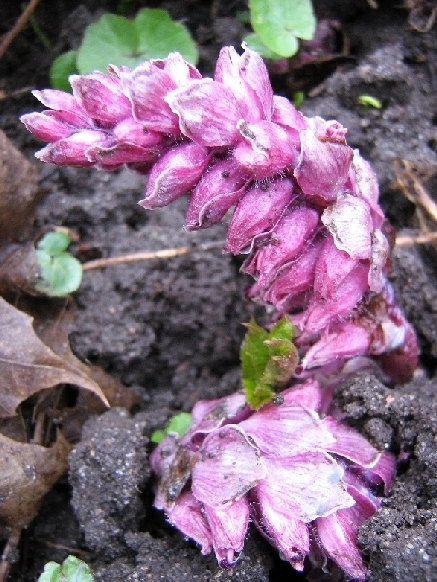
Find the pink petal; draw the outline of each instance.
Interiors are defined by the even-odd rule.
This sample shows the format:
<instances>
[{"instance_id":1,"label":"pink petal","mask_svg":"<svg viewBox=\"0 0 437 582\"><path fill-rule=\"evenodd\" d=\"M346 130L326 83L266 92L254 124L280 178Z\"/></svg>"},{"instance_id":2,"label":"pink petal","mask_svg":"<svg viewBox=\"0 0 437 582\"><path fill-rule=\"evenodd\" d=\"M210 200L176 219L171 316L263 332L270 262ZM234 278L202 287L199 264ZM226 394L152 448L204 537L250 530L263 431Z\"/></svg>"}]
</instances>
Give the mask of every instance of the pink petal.
<instances>
[{"instance_id":1,"label":"pink petal","mask_svg":"<svg viewBox=\"0 0 437 582\"><path fill-rule=\"evenodd\" d=\"M162 134L147 129L143 124L138 122L132 118L127 118L116 125L112 132L115 140L118 144L125 143L144 147L155 146L162 143L163 139Z\"/></svg>"},{"instance_id":2,"label":"pink petal","mask_svg":"<svg viewBox=\"0 0 437 582\"><path fill-rule=\"evenodd\" d=\"M231 91L220 83L207 79L193 81L187 86L174 90L165 97L166 102L179 119L180 131L186 136L197 143L208 147L233 145L239 140L239 134L236 126L240 115L236 99Z\"/></svg>"},{"instance_id":3,"label":"pink petal","mask_svg":"<svg viewBox=\"0 0 437 582\"><path fill-rule=\"evenodd\" d=\"M330 456L321 452L308 452L304 454L285 458L268 456L264 458L267 471L267 477L261 480L256 487L256 493L260 503L271 506L271 510L279 513L283 513L303 522L308 523L319 517L329 515L342 508L350 507L355 503L353 498L347 492L342 479L344 471Z\"/></svg>"},{"instance_id":4,"label":"pink petal","mask_svg":"<svg viewBox=\"0 0 437 582\"><path fill-rule=\"evenodd\" d=\"M73 95L62 91L50 89L40 90L35 90L31 93L44 105L50 109L67 112L71 115L71 119L70 123L79 128L89 127L90 120L86 112L78 103Z\"/></svg>"},{"instance_id":5,"label":"pink petal","mask_svg":"<svg viewBox=\"0 0 437 582\"><path fill-rule=\"evenodd\" d=\"M344 322L329 328L329 331L324 329L320 340L310 347L306 353L301 363L302 370L310 369L328 364L333 361L345 359L367 354L369 350L369 344L370 340L369 333L364 327L354 322Z\"/></svg>"},{"instance_id":6,"label":"pink petal","mask_svg":"<svg viewBox=\"0 0 437 582\"><path fill-rule=\"evenodd\" d=\"M97 71L86 75L70 75L69 80L73 90L73 95L79 104L88 114L91 118L99 121L113 124L127 117L131 116L131 105L128 99L123 93L120 81L117 77L101 73Z\"/></svg>"},{"instance_id":7,"label":"pink petal","mask_svg":"<svg viewBox=\"0 0 437 582\"><path fill-rule=\"evenodd\" d=\"M110 147L92 146L87 150L87 158L98 163L100 167L109 170L113 168L119 167L125 163L150 162L157 160L161 150L157 147L150 147L148 148L133 144L125 143L126 144L116 145Z\"/></svg>"},{"instance_id":8,"label":"pink petal","mask_svg":"<svg viewBox=\"0 0 437 582\"><path fill-rule=\"evenodd\" d=\"M164 99L170 91L174 90L177 86L177 82L170 73L160 68L152 62L145 62L134 69L130 72L121 71L120 76L124 91L128 97L132 104L133 116L146 127L151 130L164 133L179 134L179 124L177 116L173 113Z\"/></svg>"},{"instance_id":9,"label":"pink petal","mask_svg":"<svg viewBox=\"0 0 437 582\"><path fill-rule=\"evenodd\" d=\"M357 545L357 528L353 522L353 510L344 509L326 517L319 518L316 523L319 541L323 549L332 560L349 576L355 580L365 580L367 571L363 564L360 550Z\"/></svg>"},{"instance_id":10,"label":"pink petal","mask_svg":"<svg viewBox=\"0 0 437 582\"><path fill-rule=\"evenodd\" d=\"M192 539L201 546L201 553L204 555L208 554L212 548L213 536L203 513L203 509L202 505L189 491L180 496L171 510L167 511L167 515L171 523L185 535Z\"/></svg>"},{"instance_id":11,"label":"pink petal","mask_svg":"<svg viewBox=\"0 0 437 582\"><path fill-rule=\"evenodd\" d=\"M389 492L394 479L396 475L396 459L390 452L381 452L379 455L376 463L369 469L363 472L363 474L368 482L372 485L377 486L383 484L384 495L388 495Z\"/></svg>"},{"instance_id":12,"label":"pink petal","mask_svg":"<svg viewBox=\"0 0 437 582\"><path fill-rule=\"evenodd\" d=\"M371 250L371 236L373 225L368 204L364 201L349 194L345 194L338 197L334 204L325 209L322 215L321 220L330 232L338 249L342 250L348 253L351 258L356 260L370 258Z\"/></svg>"},{"instance_id":13,"label":"pink petal","mask_svg":"<svg viewBox=\"0 0 437 582\"><path fill-rule=\"evenodd\" d=\"M104 147L108 145L108 139L102 132L94 130L82 130L66 138L61 139L54 143L47 146L34 155L42 161L59 165L60 166L65 166L69 165L81 167L87 167L93 165L95 161L90 161L86 154L89 147L96 145Z\"/></svg>"},{"instance_id":14,"label":"pink petal","mask_svg":"<svg viewBox=\"0 0 437 582\"><path fill-rule=\"evenodd\" d=\"M361 435L356 431L348 426L338 422L331 417L327 416L321 421L335 438L335 442L326 446L326 451L337 454L342 456L362 467L367 468L373 467L380 458L380 453L368 442L366 438Z\"/></svg>"},{"instance_id":15,"label":"pink petal","mask_svg":"<svg viewBox=\"0 0 437 582\"><path fill-rule=\"evenodd\" d=\"M261 451L265 454L281 457L288 457L321 448L328 448L331 443L335 443L335 439L320 420L318 416L313 410L307 409L293 402L284 403L278 405L272 404L266 405L246 420L242 421L239 425L254 442Z\"/></svg>"},{"instance_id":16,"label":"pink petal","mask_svg":"<svg viewBox=\"0 0 437 582\"><path fill-rule=\"evenodd\" d=\"M292 210L287 214L282 217L273 230L268 244L258 249L255 253L244 266L242 270L258 279L259 285L264 285L272 280L279 268L297 258L302 253L304 246L308 241L315 230L319 223L319 216L316 210L306 207L299 207Z\"/></svg>"},{"instance_id":17,"label":"pink petal","mask_svg":"<svg viewBox=\"0 0 437 582\"><path fill-rule=\"evenodd\" d=\"M74 133L74 129L62 122L44 112L45 113L31 113L20 116L20 119L31 133L37 138L47 142L54 142L60 139L68 137Z\"/></svg>"},{"instance_id":18,"label":"pink petal","mask_svg":"<svg viewBox=\"0 0 437 582\"><path fill-rule=\"evenodd\" d=\"M275 95L273 98L273 112L271 121L283 127L289 128L301 131L306 129L309 127L305 117L291 104L289 100L284 97Z\"/></svg>"},{"instance_id":19,"label":"pink petal","mask_svg":"<svg viewBox=\"0 0 437 582\"><path fill-rule=\"evenodd\" d=\"M311 301L307 311L301 316L293 317L293 322L308 334L320 332L324 328L339 322L341 318L345 318L360 301L368 287L367 279L368 277L368 265L358 264L355 268L344 280L337 290L333 297L327 300L315 298Z\"/></svg>"},{"instance_id":20,"label":"pink petal","mask_svg":"<svg viewBox=\"0 0 437 582\"><path fill-rule=\"evenodd\" d=\"M213 507L228 505L237 500L253 487L266 475L266 470L258 449L249 442L243 430L238 425L228 425L211 433L207 436L200 451L201 458L194 467L192 473L192 492L197 499Z\"/></svg>"},{"instance_id":21,"label":"pink petal","mask_svg":"<svg viewBox=\"0 0 437 582\"><path fill-rule=\"evenodd\" d=\"M315 267L315 272L314 291L316 296L324 299L328 299L334 296L338 289L345 279L353 270L357 266L357 261L344 251L339 249L335 244L333 239L329 234L325 240Z\"/></svg>"},{"instance_id":22,"label":"pink petal","mask_svg":"<svg viewBox=\"0 0 437 582\"><path fill-rule=\"evenodd\" d=\"M352 149L345 144L319 140L311 129L300 131L301 145L301 152L298 164L294 172L297 181L305 195L314 198L316 202L324 203L334 201L348 178L348 174L353 154Z\"/></svg>"},{"instance_id":23,"label":"pink petal","mask_svg":"<svg viewBox=\"0 0 437 582\"><path fill-rule=\"evenodd\" d=\"M184 60L180 53L176 52L171 52L163 62L163 68L171 77L175 81L177 86L181 86L188 83L192 80L201 79L202 76L195 66ZM153 63L158 64L157 60L153 61Z\"/></svg>"},{"instance_id":24,"label":"pink petal","mask_svg":"<svg viewBox=\"0 0 437 582\"><path fill-rule=\"evenodd\" d=\"M299 146L299 133L295 130L283 128L269 121L260 121L256 123L249 124L242 120L237 125L239 132L244 140L238 144L233 154L238 164L256 178L260 179L268 177L284 171L290 164L294 166L298 156Z\"/></svg>"},{"instance_id":25,"label":"pink petal","mask_svg":"<svg viewBox=\"0 0 437 582\"><path fill-rule=\"evenodd\" d=\"M268 234L279 219L288 205L296 195L293 191L293 185L290 179L282 179L266 185L256 185L249 189L237 205L229 225L226 249L233 254L237 254L241 252L248 252L255 239L260 240L264 234L267 239Z\"/></svg>"},{"instance_id":26,"label":"pink petal","mask_svg":"<svg viewBox=\"0 0 437 582\"><path fill-rule=\"evenodd\" d=\"M354 150L354 154L352 162L351 172L353 176L354 186L354 194L367 202L371 211L374 228L380 229L385 221L384 213L378 203L379 193L379 187L377 178L369 163L361 157L358 150Z\"/></svg>"},{"instance_id":27,"label":"pink petal","mask_svg":"<svg viewBox=\"0 0 437 582\"><path fill-rule=\"evenodd\" d=\"M148 209L165 206L183 194L188 192L195 184L198 181L209 162L209 156L206 149L194 143L190 143L172 147L167 153L163 155L153 167L150 173L147 184L145 198L138 203Z\"/></svg>"},{"instance_id":28,"label":"pink petal","mask_svg":"<svg viewBox=\"0 0 437 582\"><path fill-rule=\"evenodd\" d=\"M304 382L296 385L282 392L281 395L284 400L284 404L291 405L293 402L316 412L319 410L322 399L322 391L317 381L309 379Z\"/></svg>"},{"instance_id":29,"label":"pink petal","mask_svg":"<svg viewBox=\"0 0 437 582\"><path fill-rule=\"evenodd\" d=\"M233 46L221 48L214 75L214 80L221 83L232 91L239 103L240 110L246 121L257 121L261 119L271 119L273 93L270 82L268 72L262 58L256 52L246 49L240 57Z\"/></svg>"},{"instance_id":30,"label":"pink petal","mask_svg":"<svg viewBox=\"0 0 437 582\"><path fill-rule=\"evenodd\" d=\"M186 225L187 230L194 230L200 228L206 228L221 220L231 206L237 203L239 199L243 196L248 179L242 170L232 159L218 161L214 166L210 167L192 192L187 210Z\"/></svg>"},{"instance_id":31,"label":"pink petal","mask_svg":"<svg viewBox=\"0 0 437 582\"><path fill-rule=\"evenodd\" d=\"M212 534L212 543L219 565L223 568L232 567L236 562L236 558L235 553L242 552L249 523L249 504L245 495L225 508L212 507L206 504L203 507L205 516Z\"/></svg>"},{"instance_id":32,"label":"pink petal","mask_svg":"<svg viewBox=\"0 0 437 582\"><path fill-rule=\"evenodd\" d=\"M377 229L373 231L372 238L372 242L370 262L370 267L368 281L370 290L376 293L380 293L385 283L386 275L389 265L390 251L390 247L387 239L381 230Z\"/></svg>"},{"instance_id":33,"label":"pink petal","mask_svg":"<svg viewBox=\"0 0 437 582\"><path fill-rule=\"evenodd\" d=\"M309 551L309 532L306 524L289 513L288 506L279 506L276 504L271 504L267 496L261 496L257 502L258 507L256 513L253 517L256 525L259 530L268 540L272 545L278 549L281 553L292 565L297 571L302 571L304 566L304 560Z\"/></svg>"}]
</instances>

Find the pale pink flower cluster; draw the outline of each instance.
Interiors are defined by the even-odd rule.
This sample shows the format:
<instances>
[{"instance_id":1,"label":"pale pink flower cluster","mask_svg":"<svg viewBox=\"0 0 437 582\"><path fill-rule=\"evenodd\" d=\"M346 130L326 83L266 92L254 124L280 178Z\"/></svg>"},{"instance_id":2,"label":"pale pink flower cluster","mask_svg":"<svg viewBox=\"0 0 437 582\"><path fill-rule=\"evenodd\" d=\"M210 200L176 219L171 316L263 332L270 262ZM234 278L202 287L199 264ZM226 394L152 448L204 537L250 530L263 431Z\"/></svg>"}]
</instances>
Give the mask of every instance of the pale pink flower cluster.
<instances>
[{"instance_id":1,"label":"pale pink flower cluster","mask_svg":"<svg viewBox=\"0 0 437 582\"><path fill-rule=\"evenodd\" d=\"M213 79L202 77L198 70L173 52L164 60L146 62L133 69L110 66L108 75L98 72L70 78L73 95L51 89L33 93L49 110L25 115L21 119L32 133L50 143L36 154L39 159L60 165L93 166L110 171L125 164L148 175L145 197L139 204L150 209L168 204L185 193L189 194L186 222L187 230L205 228L221 220L229 209L235 207L229 226L226 249L233 254L248 253L241 270L257 279L247 294L256 301L289 314L297 330L297 344L303 356L300 372L305 373L315 368L340 368L345 361L358 356L377 357L394 381L409 380L416 365L418 352L414 333L396 305L387 278L390 246L384 231L384 215L378 203L378 183L368 163L345 143L346 130L338 122L305 117L283 97L273 95L266 67L257 53L246 49L240 57L232 46L221 50Z\"/></svg>"},{"instance_id":2,"label":"pale pink flower cluster","mask_svg":"<svg viewBox=\"0 0 437 582\"><path fill-rule=\"evenodd\" d=\"M319 417L323 396L316 381L309 380L283 392L281 404L268 404L255 413L246 406L244 394L237 394L214 401L200 401L193 408L191 427L181 439L170 433L151 455L151 465L160 479L155 505L165 510L171 523L185 534L199 543L204 554L213 550L222 567L233 567L243 547L249 523L253 522L257 528L296 570L303 570L305 558L309 556L314 564L324 568L329 557L352 579L365 580L366 571L357 544L357 530L381 506L377 493L386 493L394 474L395 464L394 457L388 453L379 453L361 435L327 415Z\"/></svg>"}]
</instances>

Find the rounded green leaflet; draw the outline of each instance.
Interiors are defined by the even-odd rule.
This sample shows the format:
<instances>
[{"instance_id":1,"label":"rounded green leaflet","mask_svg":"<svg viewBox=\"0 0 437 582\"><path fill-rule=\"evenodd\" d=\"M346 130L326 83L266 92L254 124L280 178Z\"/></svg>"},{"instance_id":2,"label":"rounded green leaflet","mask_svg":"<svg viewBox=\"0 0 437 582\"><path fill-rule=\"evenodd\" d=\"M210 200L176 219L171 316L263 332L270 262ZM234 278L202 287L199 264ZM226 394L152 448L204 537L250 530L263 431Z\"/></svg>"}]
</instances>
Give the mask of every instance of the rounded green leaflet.
<instances>
[{"instance_id":1,"label":"rounded green leaflet","mask_svg":"<svg viewBox=\"0 0 437 582\"><path fill-rule=\"evenodd\" d=\"M251 13L251 23L254 30L258 35L263 43L272 51L283 57L290 57L298 51L298 39L310 40L315 33L316 22L312 7L311 0L249 0L249 6Z\"/></svg>"},{"instance_id":2,"label":"rounded green leaflet","mask_svg":"<svg viewBox=\"0 0 437 582\"><path fill-rule=\"evenodd\" d=\"M70 555L64 561L61 566L54 562L50 562L45 565L44 570L37 582L94 582L94 579L87 564L77 558L76 556Z\"/></svg>"},{"instance_id":3,"label":"rounded green leaflet","mask_svg":"<svg viewBox=\"0 0 437 582\"><path fill-rule=\"evenodd\" d=\"M71 92L71 87L67 78L72 74L76 74L78 71L76 62L77 60L77 51L72 50L62 54L53 61L50 70L50 82L53 87L62 91Z\"/></svg>"},{"instance_id":4,"label":"rounded green leaflet","mask_svg":"<svg viewBox=\"0 0 437 582\"><path fill-rule=\"evenodd\" d=\"M110 14L103 15L97 22L87 27L82 44L78 51L77 58L77 66L80 73L85 74L95 70L106 72L108 64L121 65L133 67L146 60L164 58L172 51L178 51L189 62L196 63L198 59L197 49L188 31L182 24L172 21L167 11L159 9L145 9L139 11L133 21L121 16Z\"/></svg>"},{"instance_id":5,"label":"rounded green leaflet","mask_svg":"<svg viewBox=\"0 0 437 582\"><path fill-rule=\"evenodd\" d=\"M259 54L266 59L280 59L284 57L282 57L268 48L261 40L259 36L255 33L249 33L244 39L244 41L251 50L255 51Z\"/></svg>"},{"instance_id":6,"label":"rounded green leaflet","mask_svg":"<svg viewBox=\"0 0 437 582\"><path fill-rule=\"evenodd\" d=\"M57 256L52 256L43 250L36 250L35 252L40 266L41 274L41 281L34 286L38 291L52 297L63 296L73 292L79 288L82 278L82 265L77 259L64 252Z\"/></svg>"},{"instance_id":7,"label":"rounded green leaflet","mask_svg":"<svg viewBox=\"0 0 437 582\"><path fill-rule=\"evenodd\" d=\"M57 256L64 252L68 247L70 243L70 239L67 233L60 231L54 231L46 234L37 244L37 249L43 250L51 256Z\"/></svg>"}]
</instances>

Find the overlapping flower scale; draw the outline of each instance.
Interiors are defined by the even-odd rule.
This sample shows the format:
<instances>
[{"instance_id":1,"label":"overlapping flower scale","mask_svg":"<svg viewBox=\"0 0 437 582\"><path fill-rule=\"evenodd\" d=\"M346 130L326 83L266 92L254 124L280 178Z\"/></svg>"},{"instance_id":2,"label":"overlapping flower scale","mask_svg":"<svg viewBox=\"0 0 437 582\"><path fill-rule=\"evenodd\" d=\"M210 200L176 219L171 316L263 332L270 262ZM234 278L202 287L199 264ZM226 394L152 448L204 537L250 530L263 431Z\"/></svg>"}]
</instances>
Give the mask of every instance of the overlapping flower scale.
<instances>
[{"instance_id":1,"label":"overlapping flower scale","mask_svg":"<svg viewBox=\"0 0 437 582\"><path fill-rule=\"evenodd\" d=\"M155 505L165 511L171 523L199 544L204 554L214 550L221 567L232 567L242 549L250 520L295 568L301 571L308 556L326 561L329 557L354 579L364 580L366 573L357 544L357 528L379 508L380 500L377 494L380 490L387 492L394 475L394 458L388 453L380 453L352 429L339 423L332 417L318 415L324 397L316 381L308 380L282 392L282 404L267 404L255 413L247 407L241 393L213 401L196 403L191 426L183 438L169 434L152 453L151 464L159 479Z\"/></svg>"},{"instance_id":2,"label":"overlapping flower scale","mask_svg":"<svg viewBox=\"0 0 437 582\"><path fill-rule=\"evenodd\" d=\"M33 93L49 110L25 115L21 118L32 133L50 143L37 154L40 159L61 165L93 166L110 171L125 164L149 176L141 205L149 209L166 205L188 192L187 229L206 228L221 220L230 208L235 207L229 226L226 251L249 254L241 269L257 280L247 293L256 302L272 305L278 313L290 313L298 332L298 341L303 357L301 372L335 361L339 365L354 357L377 355L394 380L408 381L418 357L414 333L386 295L390 245L384 231L384 215L378 203L378 184L370 165L345 143L346 130L339 122L305 117L283 97L273 95L266 67L258 54L246 48L240 56L232 46L220 51L213 79L203 78L197 69L184 61L178 53L171 53L167 59L147 61L135 68L109 66L109 75L97 72L71 76L73 96L53 89ZM384 303L384 324L366 315L366 306L376 301ZM396 366L385 355L396 356ZM378 350L373 347L378 336Z\"/></svg>"}]
</instances>

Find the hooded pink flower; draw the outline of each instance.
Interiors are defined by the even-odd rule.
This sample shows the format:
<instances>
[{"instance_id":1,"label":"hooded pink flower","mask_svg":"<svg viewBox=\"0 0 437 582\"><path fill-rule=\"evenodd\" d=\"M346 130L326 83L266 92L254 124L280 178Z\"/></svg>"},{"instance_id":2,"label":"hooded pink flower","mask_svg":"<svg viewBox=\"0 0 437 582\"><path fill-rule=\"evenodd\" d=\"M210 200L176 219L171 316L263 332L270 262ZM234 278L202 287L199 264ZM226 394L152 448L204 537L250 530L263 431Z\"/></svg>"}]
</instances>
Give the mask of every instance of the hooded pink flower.
<instances>
[{"instance_id":1,"label":"hooded pink flower","mask_svg":"<svg viewBox=\"0 0 437 582\"><path fill-rule=\"evenodd\" d=\"M394 459L390 454L378 452L360 435L350 428L337 422L333 417L318 415L323 397L317 382L308 381L282 392L281 404L268 404L256 412L249 411L242 394L237 394L214 401L198 403L194 406L191 426L185 436L168 435L153 452L150 462L159 479L155 506L165 510L171 523L199 544L204 554L214 551L221 567L233 566L243 548L249 522L253 521L259 530L297 570L302 570L307 556L334 560L351 578L364 580L366 572L357 543L357 531L362 522L370 517L381 506L377 491L387 492L394 474Z\"/></svg>"}]
</instances>

